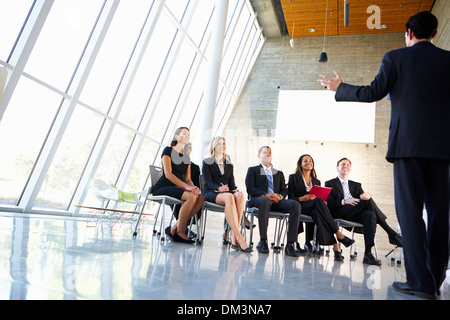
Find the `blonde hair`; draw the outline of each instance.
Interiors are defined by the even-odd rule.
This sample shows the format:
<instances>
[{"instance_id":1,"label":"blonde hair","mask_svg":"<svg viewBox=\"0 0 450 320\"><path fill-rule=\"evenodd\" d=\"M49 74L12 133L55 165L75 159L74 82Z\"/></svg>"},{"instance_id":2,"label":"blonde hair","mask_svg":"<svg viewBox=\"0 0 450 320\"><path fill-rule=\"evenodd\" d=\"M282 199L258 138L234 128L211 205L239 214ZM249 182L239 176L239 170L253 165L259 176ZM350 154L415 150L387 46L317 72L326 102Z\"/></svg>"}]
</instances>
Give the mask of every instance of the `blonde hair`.
<instances>
[{"instance_id":1,"label":"blonde hair","mask_svg":"<svg viewBox=\"0 0 450 320\"><path fill-rule=\"evenodd\" d=\"M225 143L226 141L226 139L222 136L218 136L213 138L210 144L210 147L209 152L211 156L215 157L215 149L221 139L223 139ZM231 162L230 158L225 152L224 156L225 160Z\"/></svg>"}]
</instances>

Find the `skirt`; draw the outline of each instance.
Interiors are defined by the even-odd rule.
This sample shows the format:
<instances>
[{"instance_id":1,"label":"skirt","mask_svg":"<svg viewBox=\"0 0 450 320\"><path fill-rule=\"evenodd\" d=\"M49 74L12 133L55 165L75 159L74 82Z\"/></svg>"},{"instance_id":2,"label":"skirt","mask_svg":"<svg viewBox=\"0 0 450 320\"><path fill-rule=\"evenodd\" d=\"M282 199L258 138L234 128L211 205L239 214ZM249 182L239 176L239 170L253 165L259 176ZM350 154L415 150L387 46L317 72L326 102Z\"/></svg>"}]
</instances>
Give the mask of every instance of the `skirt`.
<instances>
[{"instance_id":1,"label":"skirt","mask_svg":"<svg viewBox=\"0 0 450 320\"><path fill-rule=\"evenodd\" d=\"M161 186L154 190L153 190L152 194L156 196L159 195L164 195L168 196L181 200L182 196L185 191L185 190L182 189L174 186Z\"/></svg>"}]
</instances>

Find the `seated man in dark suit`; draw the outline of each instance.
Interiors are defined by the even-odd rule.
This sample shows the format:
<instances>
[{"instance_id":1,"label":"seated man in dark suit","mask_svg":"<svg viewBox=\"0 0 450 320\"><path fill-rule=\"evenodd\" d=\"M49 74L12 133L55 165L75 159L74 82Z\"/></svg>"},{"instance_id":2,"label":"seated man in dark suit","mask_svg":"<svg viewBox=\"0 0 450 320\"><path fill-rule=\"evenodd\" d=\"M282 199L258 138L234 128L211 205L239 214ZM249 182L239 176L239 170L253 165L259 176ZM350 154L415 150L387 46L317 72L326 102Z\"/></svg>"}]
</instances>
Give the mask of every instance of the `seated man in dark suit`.
<instances>
[{"instance_id":1,"label":"seated man in dark suit","mask_svg":"<svg viewBox=\"0 0 450 320\"><path fill-rule=\"evenodd\" d=\"M377 260L370 251L375 244L374 240L377 223L388 233L390 243L396 245L401 246L401 236L396 233L386 222L386 217L376 205L370 194L364 192L360 183L348 180L348 177L351 171L351 164L350 160L346 158L342 158L337 163L338 178L327 181L325 184L326 187L331 187L332 191L327 199L327 203L334 218L338 218L363 224L363 231L365 243L365 251L363 263L375 265L381 265L381 261Z\"/></svg>"},{"instance_id":2,"label":"seated man in dark suit","mask_svg":"<svg viewBox=\"0 0 450 320\"><path fill-rule=\"evenodd\" d=\"M285 254L292 256L298 256L299 252L295 249L295 243L297 243L297 239L300 221L301 207L297 201L284 199L287 194L287 190L284 175L281 171L274 169L271 163L272 158L271 147L264 146L259 149L258 154L261 164L257 166L251 167L248 170L245 181L249 198L249 206L258 208L258 217L260 236L260 241L257 248L260 253L269 253L267 238L267 230L270 210L289 213L289 221L287 239L287 244L285 248Z\"/></svg>"}]
</instances>

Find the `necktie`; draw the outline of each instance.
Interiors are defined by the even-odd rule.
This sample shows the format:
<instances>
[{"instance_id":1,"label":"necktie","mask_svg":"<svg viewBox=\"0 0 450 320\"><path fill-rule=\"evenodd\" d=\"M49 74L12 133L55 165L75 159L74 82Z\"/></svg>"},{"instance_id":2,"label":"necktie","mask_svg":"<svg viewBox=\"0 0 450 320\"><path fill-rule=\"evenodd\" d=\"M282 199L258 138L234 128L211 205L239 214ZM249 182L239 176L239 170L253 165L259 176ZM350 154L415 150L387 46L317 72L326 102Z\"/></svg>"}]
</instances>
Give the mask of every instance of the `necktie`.
<instances>
[{"instance_id":1,"label":"necktie","mask_svg":"<svg viewBox=\"0 0 450 320\"><path fill-rule=\"evenodd\" d=\"M342 184L343 189L344 193L344 200L351 199L353 198L349 190L348 182L347 181L343 181Z\"/></svg>"},{"instance_id":2,"label":"necktie","mask_svg":"<svg viewBox=\"0 0 450 320\"><path fill-rule=\"evenodd\" d=\"M265 171L266 171L266 175L268 180L268 193L272 193L274 192L273 187L273 179L272 174L270 168L266 168Z\"/></svg>"}]
</instances>

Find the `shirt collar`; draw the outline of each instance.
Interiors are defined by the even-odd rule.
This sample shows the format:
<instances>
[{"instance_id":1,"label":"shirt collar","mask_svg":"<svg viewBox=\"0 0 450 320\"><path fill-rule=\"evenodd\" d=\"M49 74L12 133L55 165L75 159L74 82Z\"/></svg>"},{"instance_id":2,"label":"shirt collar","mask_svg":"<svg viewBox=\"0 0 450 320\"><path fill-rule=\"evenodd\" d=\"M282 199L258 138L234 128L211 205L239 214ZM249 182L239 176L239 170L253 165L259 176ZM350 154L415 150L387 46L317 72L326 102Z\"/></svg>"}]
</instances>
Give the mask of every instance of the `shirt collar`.
<instances>
[{"instance_id":1,"label":"shirt collar","mask_svg":"<svg viewBox=\"0 0 450 320\"><path fill-rule=\"evenodd\" d=\"M346 180L341 179L338 175L338 179L340 180L341 184L344 182L348 183L349 180L348 179Z\"/></svg>"}]
</instances>

